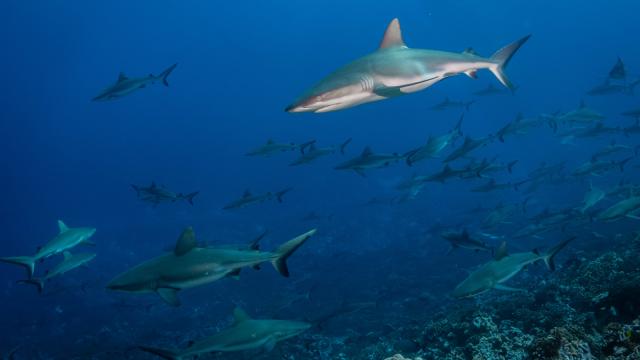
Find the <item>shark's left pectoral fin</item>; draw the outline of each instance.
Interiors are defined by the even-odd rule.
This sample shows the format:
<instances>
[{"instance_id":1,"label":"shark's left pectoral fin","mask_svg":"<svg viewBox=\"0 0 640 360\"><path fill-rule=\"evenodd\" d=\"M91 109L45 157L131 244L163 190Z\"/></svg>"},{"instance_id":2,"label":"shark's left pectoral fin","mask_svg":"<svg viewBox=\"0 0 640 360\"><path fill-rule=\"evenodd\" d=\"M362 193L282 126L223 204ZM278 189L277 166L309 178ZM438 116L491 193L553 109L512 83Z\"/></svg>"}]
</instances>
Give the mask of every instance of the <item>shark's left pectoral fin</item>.
<instances>
[{"instance_id":1,"label":"shark's left pectoral fin","mask_svg":"<svg viewBox=\"0 0 640 360\"><path fill-rule=\"evenodd\" d=\"M235 280L240 280L240 275L241 269L238 269L228 273L227 276Z\"/></svg>"},{"instance_id":2,"label":"shark's left pectoral fin","mask_svg":"<svg viewBox=\"0 0 640 360\"><path fill-rule=\"evenodd\" d=\"M273 350L277 342L275 339L271 338L264 344L264 350L265 352L269 352Z\"/></svg>"},{"instance_id":3,"label":"shark's left pectoral fin","mask_svg":"<svg viewBox=\"0 0 640 360\"><path fill-rule=\"evenodd\" d=\"M170 288L158 288L156 291L159 296L168 304L175 307L182 305L177 295L179 290L180 289Z\"/></svg>"},{"instance_id":4,"label":"shark's left pectoral fin","mask_svg":"<svg viewBox=\"0 0 640 360\"><path fill-rule=\"evenodd\" d=\"M526 290L517 288L515 288L500 284L498 284L494 286L495 289L504 291L515 292L526 292Z\"/></svg>"}]
</instances>

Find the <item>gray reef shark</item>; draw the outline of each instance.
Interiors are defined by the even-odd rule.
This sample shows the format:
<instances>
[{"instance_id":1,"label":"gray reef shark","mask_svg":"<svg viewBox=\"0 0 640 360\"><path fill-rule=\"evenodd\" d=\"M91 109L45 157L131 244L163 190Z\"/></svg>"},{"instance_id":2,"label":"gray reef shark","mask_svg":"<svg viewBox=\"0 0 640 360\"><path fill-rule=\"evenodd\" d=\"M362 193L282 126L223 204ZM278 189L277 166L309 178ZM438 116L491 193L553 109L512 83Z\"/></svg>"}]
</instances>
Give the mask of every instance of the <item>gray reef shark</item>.
<instances>
[{"instance_id":1,"label":"gray reef shark","mask_svg":"<svg viewBox=\"0 0 640 360\"><path fill-rule=\"evenodd\" d=\"M329 155L334 153L338 151L343 155L345 154L345 150L347 145L352 141L351 137L338 146L331 146L323 148L317 148L314 143L309 146L308 150L302 153L300 157L288 165L295 166L304 164L308 164L314 161L323 156Z\"/></svg>"},{"instance_id":2,"label":"gray reef shark","mask_svg":"<svg viewBox=\"0 0 640 360\"><path fill-rule=\"evenodd\" d=\"M396 153L390 154L377 154L372 151L370 147L367 146L359 156L337 165L334 169L339 170L352 170L362 176L365 176L364 171L370 169L384 168L405 158L404 155L400 155Z\"/></svg>"},{"instance_id":3,"label":"gray reef shark","mask_svg":"<svg viewBox=\"0 0 640 360\"><path fill-rule=\"evenodd\" d=\"M312 327L311 323L297 321L265 319L251 319L241 308L236 308L233 313L234 323L229 327L211 336L194 342L183 350L170 350L144 346L140 346L139 349L156 355L164 359L173 360L181 360L215 352L230 352L257 349L268 351L272 350L278 342L294 337Z\"/></svg>"},{"instance_id":4,"label":"gray reef shark","mask_svg":"<svg viewBox=\"0 0 640 360\"><path fill-rule=\"evenodd\" d=\"M441 111L451 109L464 109L465 111L469 111L471 105L475 102L474 100L466 102L462 101L458 101L450 100L447 96L443 101L431 107L430 110Z\"/></svg>"},{"instance_id":5,"label":"gray reef shark","mask_svg":"<svg viewBox=\"0 0 640 360\"><path fill-rule=\"evenodd\" d=\"M461 232L453 231L446 231L441 233L440 236L444 239L450 242L451 246L447 254L449 254L458 248L462 248L471 250L476 251L486 251L493 252L493 248L482 241L476 239L470 236L469 232L466 229Z\"/></svg>"},{"instance_id":6,"label":"gray reef shark","mask_svg":"<svg viewBox=\"0 0 640 360\"><path fill-rule=\"evenodd\" d=\"M32 277L31 279L19 281L19 283L25 283L37 286L38 292L42 293L46 281L82 266L85 266L89 262L95 258L96 254L94 253L87 253L71 254L68 250L63 252L64 257L63 261L57 265L51 270L46 273L46 275L40 278Z\"/></svg>"},{"instance_id":7,"label":"gray reef shark","mask_svg":"<svg viewBox=\"0 0 640 360\"><path fill-rule=\"evenodd\" d=\"M458 53L421 49L413 49L406 46L401 34L399 19L393 19L388 26L378 49L372 53L358 59L327 76L301 96L297 101L286 107L286 112L314 112L319 113L340 110L362 104L390 98L423 90L446 78L463 73L475 79L477 69L489 69L505 87L514 89L504 70L515 53L531 36L527 36L497 51L489 58L480 57L471 49Z\"/></svg>"},{"instance_id":8,"label":"gray reef shark","mask_svg":"<svg viewBox=\"0 0 640 360\"><path fill-rule=\"evenodd\" d=\"M598 213L597 219L603 221L614 221L626 217L637 220L640 220L640 218L634 214L640 210L640 196L632 195L625 199L622 200L606 209L599 214Z\"/></svg>"},{"instance_id":9,"label":"gray reef shark","mask_svg":"<svg viewBox=\"0 0 640 360\"><path fill-rule=\"evenodd\" d=\"M35 263L42 259L61 253L74 247L81 244L92 245L94 244L88 240L96 233L96 228L68 228L60 219L58 222L59 234L42 247L40 247L34 256L4 257L0 259L0 261L23 266L27 269L28 279L31 279L35 270Z\"/></svg>"},{"instance_id":10,"label":"gray reef shark","mask_svg":"<svg viewBox=\"0 0 640 360\"><path fill-rule=\"evenodd\" d=\"M589 185L589 190L585 194L583 200L583 204L580 208L581 213L585 213L586 211L594 206L603 199L605 198L606 194L603 190L593 186L591 181Z\"/></svg>"},{"instance_id":11,"label":"gray reef shark","mask_svg":"<svg viewBox=\"0 0 640 360\"><path fill-rule=\"evenodd\" d=\"M544 119L525 119L523 115L519 113L516 118L516 119L510 122L500 129L496 134L496 135L501 142L504 142L507 135L516 135L514 134L522 135L527 134L530 129L540 126L543 120Z\"/></svg>"},{"instance_id":12,"label":"gray reef shark","mask_svg":"<svg viewBox=\"0 0 640 360\"><path fill-rule=\"evenodd\" d=\"M152 203L154 207L163 202L176 202L181 200L185 200L191 205L193 205L193 198L200 193L198 191L186 194L172 192L163 186L159 186L153 181L150 186L146 186L131 185L134 190L135 190L138 197L141 201Z\"/></svg>"},{"instance_id":13,"label":"gray reef shark","mask_svg":"<svg viewBox=\"0 0 640 360\"><path fill-rule=\"evenodd\" d=\"M299 247L315 233L315 229L307 232L283 244L273 252L266 252L249 249L238 249L222 247L199 247L193 229L189 227L184 230L177 242L174 251L146 261L117 276L107 285L107 289L135 293L156 293L167 303L173 306L179 306L180 302L177 295L180 290L204 285L226 277L238 277L242 268L253 267L269 261L282 276L289 277L289 272L286 261Z\"/></svg>"},{"instance_id":14,"label":"gray reef shark","mask_svg":"<svg viewBox=\"0 0 640 360\"><path fill-rule=\"evenodd\" d=\"M305 148L313 144L315 140L300 144L290 143L278 143L271 139L268 139L266 143L250 151L245 154L247 156L262 156L267 157L272 155L278 153L289 151L299 150L304 153Z\"/></svg>"},{"instance_id":15,"label":"gray reef shark","mask_svg":"<svg viewBox=\"0 0 640 360\"><path fill-rule=\"evenodd\" d=\"M108 87L91 100L95 101L104 101L117 99L125 96L137 90L160 81L166 86L169 86L167 79L168 77L178 64L174 64L162 72L157 77L151 74L145 77L135 78L128 78L125 74L121 72L116 83Z\"/></svg>"},{"instance_id":16,"label":"gray reef shark","mask_svg":"<svg viewBox=\"0 0 640 360\"><path fill-rule=\"evenodd\" d=\"M465 137L463 144L452 152L448 157L443 160L445 162L450 162L465 156L474 150L486 145L492 141L495 137L494 135L490 135L483 138L477 139L473 139L469 136Z\"/></svg>"},{"instance_id":17,"label":"gray reef shark","mask_svg":"<svg viewBox=\"0 0 640 360\"><path fill-rule=\"evenodd\" d=\"M506 91L492 84L489 84L488 86L483 89L473 92L473 95L480 96L486 96L499 95L508 93L508 91ZM513 87L511 91L512 95L515 92L517 88Z\"/></svg>"},{"instance_id":18,"label":"gray reef shark","mask_svg":"<svg viewBox=\"0 0 640 360\"><path fill-rule=\"evenodd\" d=\"M436 137L429 137L425 145L410 151L405 154L407 164L410 166L421 160L429 158L434 158L443 150L448 146L454 144L457 139L463 135L461 128L463 117L463 114L453 129L447 133Z\"/></svg>"},{"instance_id":19,"label":"gray reef shark","mask_svg":"<svg viewBox=\"0 0 640 360\"><path fill-rule=\"evenodd\" d=\"M509 280L527 266L542 260L550 271L555 270L554 258L560 250L575 238L571 238L554 246L544 253L536 251L511 254L506 254L506 252L500 252L496 258L483 265L472 273L454 289L452 295L457 298L472 297L493 289L497 289L511 291L523 291L520 289L515 289L502 284Z\"/></svg>"},{"instance_id":20,"label":"gray reef shark","mask_svg":"<svg viewBox=\"0 0 640 360\"><path fill-rule=\"evenodd\" d=\"M248 189L243 193L242 197L227 204L222 208L225 210L237 209L245 207L249 205L254 204L262 203L269 200L276 199L278 203L283 203L283 196L290 191L294 189L290 187L280 191L274 193L270 192L258 195L253 195Z\"/></svg>"}]
</instances>

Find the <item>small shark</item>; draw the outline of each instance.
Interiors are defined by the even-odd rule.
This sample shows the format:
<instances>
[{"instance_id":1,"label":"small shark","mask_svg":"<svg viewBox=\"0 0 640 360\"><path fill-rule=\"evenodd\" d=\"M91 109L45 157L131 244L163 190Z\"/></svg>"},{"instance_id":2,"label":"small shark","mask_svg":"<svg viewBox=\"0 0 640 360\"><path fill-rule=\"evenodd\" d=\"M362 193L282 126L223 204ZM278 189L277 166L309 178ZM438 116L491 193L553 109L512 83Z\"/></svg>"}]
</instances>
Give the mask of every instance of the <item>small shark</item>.
<instances>
[{"instance_id":1,"label":"small shark","mask_svg":"<svg viewBox=\"0 0 640 360\"><path fill-rule=\"evenodd\" d=\"M276 199L278 203L283 203L283 196L290 191L294 189L290 187L283 190L279 191L275 193L269 192L259 195L253 195L248 189L243 193L242 197L227 204L222 209L227 210L243 208L249 205L254 204L262 203L269 200Z\"/></svg>"},{"instance_id":2,"label":"small shark","mask_svg":"<svg viewBox=\"0 0 640 360\"><path fill-rule=\"evenodd\" d=\"M618 144L615 140L612 140L609 145L599 150L592 155L592 160L596 160L601 157L613 154L624 151L629 151L634 150L637 156L638 146L635 149L627 145L622 144Z\"/></svg>"},{"instance_id":3,"label":"small shark","mask_svg":"<svg viewBox=\"0 0 640 360\"><path fill-rule=\"evenodd\" d=\"M570 238L550 248L546 253L541 253L535 250L531 252L526 252L511 254L502 253L494 259L483 265L471 274L455 288L452 294L456 298L462 298L473 297L492 289L496 289L510 291L523 291L520 289L515 289L502 284L509 280L527 266L542 260L550 271L555 270L554 259L558 252L564 248L574 238Z\"/></svg>"},{"instance_id":4,"label":"small shark","mask_svg":"<svg viewBox=\"0 0 640 360\"><path fill-rule=\"evenodd\" d=\"M177 242L174 251L144 262L117 276L107 285L107 289L135 293L157 293L168 305L179 306L180 302L177 295L180 290L204 285L226 277L238 277L241 269L247 267L254 267L264 262L270 262L282 276L289 277L289 272L286 261L290 255L315 233L315 229L307 232L283 244L273 252L266 252L248 249L237 249L221 247L214 247L206 248L198 246L193 229L189 227L184 230Z\"/></svg>"},{"instance_id":5,"label":"small shark","mask_svg":"<svg viewBox=\"0 0 640 360\"><path fill-rule=\"evenodd\" d=\"M264 319L251 319L241 308L236 308L233 313L234 322L230 327L204 339L194 342L183 350L170 350L144 346L140 346L139 350L154 354L164 359L173 360L181 360L215 352L231 352L255 349L272 350L278 342L294 337L312 327L311 323L296 321Z\"/></svg>"},{"instance_id":6,"label":"small shark","mask_svg":"<svg viewBox=\"0 0 640 360\"><path fill-rule=\"evenodd\" d=\"M633 159L633 157L629 157L625 159L618 161L613 160L609 161L601 160L592 160L584 163L574 170L572 174L575 176L583 176L587 175L600 176L609 171L616 168L619 168L621 172L624 172L624 167L627 162Z\"/></svg>"},{"instance_id":7,"label":"small shark","mask_svg":"<svg viewBox=\"0 0 640 360\"><path fill-rule=\"evenodd\" d=\"M490 161L485 159L478 165L470 165L470 170L472 174L478 177L487 177L487 174L489 174L506 171L510 174L513 172L513 167L518 163L518 159L507 163L501 162L497 162L495 158Z\"/></svg>"},{"instance_id":8,"label":"small shark","mask_svg":"<svg viewBox=\"0 0 640 360\"><path fill-rule=\"evenodd\" d=\"M472 192L490 192L494 191L499 190L513 189L518 190L520 183L497 183L495 179L490 179L488 182L482 185L475 187L470 190Z\"/></svg>"},{"instance_id":9,"label":"small shark","mask_svg":"<svg viewBox=\"0 0 640 360\"><path fill-rule=\"evenodd\" d=\"M317 148L314 143L310 145L308 150L302 153L300 157L288 165L295 166L304 164L308 164L314 161L323 156L335 153L337 150L344 156L346 147L353 139L349 138L341 144L337 146L333 146L322 148Z\"/></svg>"},{"instance_id":10,"label":"small shark","mask_svg":"<svg viewBox=\"0 0 640 360\"><path fill-rule=\"evenodd\" d=\"M466 102L462 101L456 101L450 100L447 96L443 101L431 107L430 110L441 111L451 109L464 109L465 111L469 111L471 105L475 102L474 100Z\"/></svg>"},{"instance_id":11,"label":"small shark","mask_svg":"<svg viewBox=\"0 0 640 360\"><path fill-rule=\"evenodd\" d=\"M138 197L141 201L152 203L154 207L163 202L176 202L181 200L185 200L191 205L193 205L193 198L200 193L198 191L186 194L172 192L163 186L157 186L155 182L152 182L150 186L140 186L132 184L131 186L135 190Z\"/></svg>"},{"instance_id":12,"label":"small shark","mask_svg":"<svg viewBox=\"0 0 640 360\"><path fill-rule=\"evenodd\" d=\"M540 126L543 120L538 118L536 119L525 119L521 112L516 116L516 119L510 122L500 129L496 134L500 142L505 142L504 138L509 135L522 135L527 134L530 129Z\"/></svg>"},{"instance_id":13,"label":"small shark","mask_svg":"<svg viewBox=\"0 0 640 360\"><path fill-rule=\"evenodd\" d=\"M27 269L28 279L31 279L35 270L35 263L39 261L58 254L70 249L80 244L93 245L89 240L96 232L96 228L68 228L60 219L58 221L59 234L42 247L40 247L34 256L5 257L0 259L0 261L23 266Z\"/></svg>"},{"instance_id":14,"label":"small shark","mask_svg":"<svg viewBox=\"0 0 640 360\"><path fill-rule=\"evenodd\" d=\"M315 143L315 140L314 140L300 144L290 143L277 143L273 140L269 138L266 143L250 151L245 154L247 156L262 156L267 157L277 153L299 150L304 154L305 148Z\"/></svg>"},{"instance_id":15,"label":"small shark","mask_svg":"<svg viewBox=\"0 0 640 360\"><path fill-rule=\"evenodd\" d=\"M426 144L423 146L410 151L405 154L407 164L410 166L421 160L429 158L435 158L443 150L448 146L454 144L457 139L463 135L461 128L464 115L463 114L453 129L447 133L436 137L429 137Z\"/></svg>"},{"instance_id":16,"label":"small shark","mask_svg":"<svg viewBox=\"0 0 640 360\"><path fill-rule=\"evenodd\" d=\"M598 214L597 219L601 221L614 221L626 217L633 219L640 220L640 217L634 215L640 208L640 196L632 195L625 199L620 201Z\"/></svg>"},{"instance_id":17,"label":"small shark","mask_svg":"<svg viewBox=\"0 0 640 360\"><path fill-rule=\"evenodd\" d=\"M63 252L64 257L63 261L57 265L50 271L48 271L44 277L38 278L33 277L31 279L19 281L19 283L23 283L35 285L38 289L39 294L43 291L45 282L52 278L75 269L86 264L95 258L96 254L94 253L71 254L68 250Z\"/></svg>"},{"instance_id":18,"label":"small shark","mask_svg":"<svg viewBox=\"0 0 640 360\"><path fill-rule=\"evenodd\" d=\"M569 129L568 131L558 135L560 137L564 138L563 142L566 142L566 139L581 138L591 138L609 134L615 134L619 133L623 130L618 127L606 127L601 121L595 125L591 127L578 127Z\"/></svg>"},{"instance_id":19,"label":"small shark","mask_svg":"<svg viewBox=\"0 0 640 360\"><path fill-rule=\"evenodd\" d=\"M502 224L508 223L507 220L516 214L520 207L520 205L516 204L499 204L492 210L491 210L483 220L482 225L481 225L483 229L490 229ZM524 203L522 207L524 211Z\"/></svg>"},{"instance_id":20,"label":"small shark","mask_svg":"<svg viewBox=\"0 0 640 360\"><path fill-rule=\"evenodd\" d=\"M589 108L582 100L578 109L563 113L559 113L551 115L545 114L541 115L542 119L547 119L552 128L556 131L560 125L570 124L568 125L577 124L593 124L601 121L605 119L605 116L595 110Z\"/></svg>"},{"instance_id":21,"label":"small shark","mask_svg":"<svg viewBox=\"0 0 640 360\"><path fill-rule=\"evenodd\" d=\"M352 170L362 176L365 176L364 170L372 169L383 168L404 159L404 155L400 155L396 153L390 154L377 154L372 151L370 147L367 146L359 156L349 160L336 166L334 169L339 170Z\"/></svg>"},{"instance_id":22,"label":"small shark","mask_svg":"<svg viewBox=\"0 0 640 360\"><path fill-rule=\"evenodd\" d=\"M471 49L458 53L421 49L413 49L406 46L401 34L399 19L393 19L388 26L378 50L357 60L339 69L322 80L284 110L288 112L314 112L319 113L339 110L367 103L416 92L425 89L446 78L463 73L475 79L477 69L489 69L505 87L514 89L504 70L515 53L531 36L527 36L497 51L489 58L480 57Z\"/></svg>"},{"instance_id":23,"label":"small shark","mask_svg":"<svg viewBox=\"0 0 640 360\"><path fill-rule=\"evenodd\" d=\"M424 176L423 182L438 182L443 183L452 178L460 177L468 171L465 169L453 169L447 163L442 170L438 172L425 177Z\"/></svg>"},{"instance_id":24,"label":"small shark","mask_svg":"<svg viewBox=\"0 0 640 360\"><path fill-rule=\"evenodd\" d=\"M486 251L493 252L493 247L489 246L485 243L470 236L469 232L465 228L462 232L452 231L446 231L440 234L442 238L450 242L451 246L447 254L449 254L458 248L462 248L472 250L477 252L480 251Z\"/></svg>"},{"instance_id":25,"label":"small shark","mask_svg":"<svg viewBox=\"0 0 640 360\"><path fill-rule=\"evenodd\" d=\"M167 79L168 77L178 64L174 64L162 72L157 77L151 74L146 77L134 78L128 78L125 74L121 72L116 83L103 90L100 94L92 99L94 101L104 101L118 99L123 97L137 90L160 81L166 86L169 86Z\"/></svg>"},{"instance_id":26,"label":"small shark","mask_svg":"<svg viewBox=\"0 0 640 360\"><path fill-rule=\"evenodd\" d=\"M494 136L492 135L486 137L478 139L473 139L469 136L465 137L463 144L458 148L453 151L448 157L444 159L444 162L450 162L465 156L471 152L481 147L486 145L494 140Z\"/></svg>"},{"instance_id":27,"label":"small shark","mask_svg":"<svg viewBox=\"0 0 640 360\"><path fill-rule=\"evenodd\" d=\"M619 84L611 82L608 78L603 84L598 85L591 89L587 91L587 95L594 96L600 96L607 95L620 94L633 95L635 87L638 85L638 82L634 82L629 84Z\"/></svg>"},{"instance_id":28,"label":"small shark","mask_svg":"<svg viewBox=\"0 0 640 360\"><path fill-rule=\"evenodd\" d=\"M473 92L473 95L480 96L486 96L499 95L508 93L508 92L500 88L499 88L492 84L489 84L488 86L483 89ZM516 87L514 87L511 92L512 94L516 91Z\"/></svg>"},{"instance_id":29,"label":"small shark","mask_svg":"<svg viewBox=\"0 0 640 360\"><path fill-rule=\"evenodd\" d=\"M565 168L565 161L554 164L549 164L545 162L542 162L539 167L531 171L528 175L530 179L534 180L543 178L547 177L550 178L554 176L560 176Z\"/></svg>"},{"instance_id":30,"label":"small shark","mask_svg":"<svg viewBox=\"0 0 640 360\"><path fill-rule=\"evenodd\" d=\"M585 194L583 200L583 204L579 209L583 215L586 211L594 206L603 199L606 197L606 193L602 190L593 186L592 181L589 184L589 190Z\"/></svg>"}]
</instances>

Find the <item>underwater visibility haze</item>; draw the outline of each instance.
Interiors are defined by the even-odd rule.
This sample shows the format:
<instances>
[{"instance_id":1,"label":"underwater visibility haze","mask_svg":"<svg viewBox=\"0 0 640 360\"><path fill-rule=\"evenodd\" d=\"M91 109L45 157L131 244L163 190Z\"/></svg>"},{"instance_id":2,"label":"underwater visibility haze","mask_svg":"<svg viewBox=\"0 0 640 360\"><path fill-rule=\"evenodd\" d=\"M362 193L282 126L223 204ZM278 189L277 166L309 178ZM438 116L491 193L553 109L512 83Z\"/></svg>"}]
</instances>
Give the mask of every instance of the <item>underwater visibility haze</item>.
<instances>
[{"instance_id":1,"label":"underwater visibility haze","mask_svg":"<svg viewBox=\"0 0 640 360\"><path fill-rule=\"evenodd\" d=\"M640 50L637 43L639 3L632 1L374 1L121 1L97 2L67 1L23 2L11 0L0 3L3 83L0 107L1 224L3 231L0 250L0 359L317 359L321 360L534 359L640 359Z\"/></svg>"}]
</instances>

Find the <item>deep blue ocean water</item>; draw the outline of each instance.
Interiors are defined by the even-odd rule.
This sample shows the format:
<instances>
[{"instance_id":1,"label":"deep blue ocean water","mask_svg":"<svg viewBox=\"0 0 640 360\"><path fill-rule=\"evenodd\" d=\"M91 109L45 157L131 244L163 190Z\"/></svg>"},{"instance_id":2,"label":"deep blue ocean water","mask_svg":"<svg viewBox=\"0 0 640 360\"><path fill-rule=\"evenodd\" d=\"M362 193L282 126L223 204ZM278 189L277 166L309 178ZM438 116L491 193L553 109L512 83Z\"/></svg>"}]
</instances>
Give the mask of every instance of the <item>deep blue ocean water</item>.
<instances>
[{"instance_id":1,"label":"deep blue ocean water","mask_svg":"<svg viewBox=\"0 0 640 360\"><path fill-rule=\"evenodd\" d=\"M514 190L472 194L470 182L428 183L414 201L393 205L364 205L372 198L397 197L396 184L415 173L426 176L443 168L440 159L426 160L411 168L402 163L368 172L366 177L332 168L370 146L375 152L405 152L452 128L462 110L432 111L428 108L448 97L454 100L478 100L464 116L463 134L478 138L493 133L520 113L530 117L578 108L580 101L606 115L608 126L629 126L634 122L619 113L638 107L638 95L586 96L587 90L603 82L618 56L624 60L630 80L640 77L638 3L631 1L488 1L306 2L120 1L98 2L66 1L29 2L9 0L0 4L0 67L4 84L0 101L0 169L2 244L0 256L29 255L56 235L58 218L71 227L90 226L98 229L93 238L97 257L88 267L51 280L39 296L33 287L14 283L25 276L22 267L0 265L0 353L22 343L19 359L101 358L96 354L162 339L179 348L187 338L200 338L224 326L233 307L238 305L256 316L311 320L341 302L371 302L389 298L397 300L428 291L442 307L456 302L446 296L474 267L487 261L487 255L461 251L447 256L448 243L428 231L435 224L456 225L456 229L475 228L485 215L465 217L461 214L481 204L489 209L500 203L519 203L529 196L533 211L579 205L590 179L576 179L560 187L548 187L529 195ZM418 93L327 114L288 114L282 110L308 87L343 64L376 49L389 20L399 17L406 43L411 47L460 52L470 46L485 56L528 33L533 35L512 60L507 71L518 92L481 98L472 94L490 84L501 86L489 71L480 71L477 81L459 75ZM290 258L291 278L282 278L268 265L258 272L244 270L239 281L228 279L180 293L183 304L178 310L167 306L156 296L107 292L106 283L116 275L172 246L185 226L193 226L200 240L218 244L248 242L265 230L270 230L261 247L268 250L316 226L319 233ZM522 180L542 162L566 161L569 171L614 139L634 147L639 140L621 134L577 141L575 145L562 145L547 124L525 135L497 141L472 154L479 159L519 160L512 174L497 174L499 182ZM352 137L346 155L332 154L308 166L288 167L298 154L292 151L265 158L244 156L247 151L271 140L300 143L315 139L319 146L336 145ZM90 101L122 71L131 77L158 73L175 62L179 65L168 78L169 88L157 84L110 102ZM153 181L177 192L200 191L192 206L183 201L153 206L138 200L130 184L147 185ZM282 203L270 201L233 212L221 209L248 189L257 194L286 188L293 187ZM622 173L614 171L591 179L603 188L639 178L635 158ZM540 237L512 241L518 251L551 245L566 235L559 231ZM634 224L624 220L601 230L612 234L634 228ZM353 328L364 334L377 315L364 315ZM37 265L37 272L55 266L61 256ZM287 299L309 292L310 299L289 304ZM314 331L325 336L340 336L340 329ZM324 217L313 221L302 220L311 211ZM508 238L514 228L494 230ZM573 244L569 254L588 246ZM143 353L131 352L131 358L143 358Z\"/></svg>"}]
</instances>

